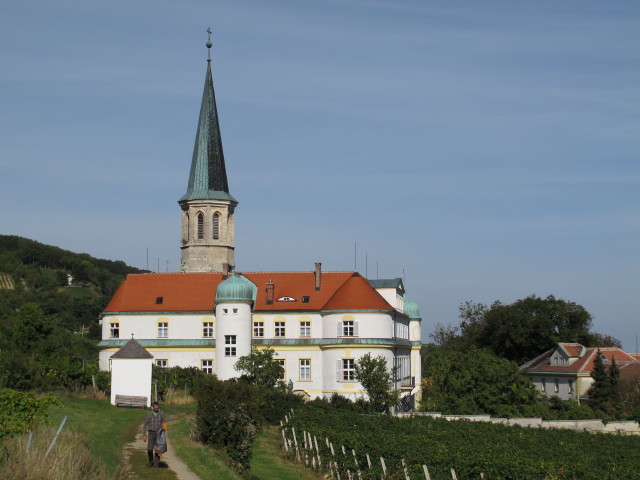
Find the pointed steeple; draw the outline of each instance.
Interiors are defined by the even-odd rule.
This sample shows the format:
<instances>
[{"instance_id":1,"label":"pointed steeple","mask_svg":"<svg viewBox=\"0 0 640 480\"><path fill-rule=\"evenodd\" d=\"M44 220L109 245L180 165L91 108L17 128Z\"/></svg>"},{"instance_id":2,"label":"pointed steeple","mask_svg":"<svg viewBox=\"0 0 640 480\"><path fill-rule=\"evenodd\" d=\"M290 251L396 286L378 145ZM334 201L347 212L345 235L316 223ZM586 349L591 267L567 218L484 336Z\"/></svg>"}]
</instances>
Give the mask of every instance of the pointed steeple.
<instances>
[{"instance_id":1,"label":"pointed steeple","mask_svg":"<svg viewBox=\"0 0 640 480\"><path fill-rule=\"evenodd\" d=\"M210 29L209 34L209 40L206 45L209 51L206 76L192 160L187 192L179 199L179 203L191 200L202 200L207 199L236 201L229 191L218 116L211 69L210 49L212 45L210 41Z\"/></svg>"}]
</instances>

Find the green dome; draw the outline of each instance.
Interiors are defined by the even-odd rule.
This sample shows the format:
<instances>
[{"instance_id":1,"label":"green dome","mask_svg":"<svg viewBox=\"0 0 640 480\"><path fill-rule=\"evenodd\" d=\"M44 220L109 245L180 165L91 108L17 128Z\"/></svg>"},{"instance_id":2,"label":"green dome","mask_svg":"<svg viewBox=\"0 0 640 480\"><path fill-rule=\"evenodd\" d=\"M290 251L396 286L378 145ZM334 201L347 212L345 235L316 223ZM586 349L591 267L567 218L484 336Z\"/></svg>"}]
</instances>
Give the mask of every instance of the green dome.
<instances>
[{"instance_id":1,"label":"green dome","mask_svg":"<svg viewBox=\"0 0 640 480\"><path fill-rule=\"evenodd\" d=\"M410 300L405 296L404 299L404 313L411 319L421 319L418 305L414 302Z\"/></svg>"},{"instance_id":2,"label":"green dome","mask_svg":"<svg viewBox=\"0 0 640 480\"><path fill-rule=\"evenodd\" d=\"M232 302L254 302L257 290L256 285L243 275L236 273L219 284L216 291L215 303Z\"/></svg>"}]
</instances>

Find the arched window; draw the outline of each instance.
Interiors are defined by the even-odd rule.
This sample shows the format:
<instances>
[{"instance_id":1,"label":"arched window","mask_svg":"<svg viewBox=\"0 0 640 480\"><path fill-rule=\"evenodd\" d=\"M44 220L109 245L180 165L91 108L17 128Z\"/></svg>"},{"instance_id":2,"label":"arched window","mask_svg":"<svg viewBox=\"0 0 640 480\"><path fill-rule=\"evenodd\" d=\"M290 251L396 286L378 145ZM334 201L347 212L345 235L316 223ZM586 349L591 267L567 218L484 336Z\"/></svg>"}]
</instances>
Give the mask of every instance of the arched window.
<instances>
[{"instance_id":1,"label":"arched window","mask_svg":"<svg viewBox=\"0 0 640 480\"><path fill-rule=\"evenodd\" d=\"M200 241L204 238L204 216L202 213L198 213L197 218L197 237Z\"/></svg>"},{"instance_id":2,"label":"arched window","mask_svg":"<svg viewBox=\"0 0 640 480\"><path fill-rule=\"evenodd\" d=\"M219 233L220 217L219 213L215 212L213 216L213 239L218 241L219 237Z\"/></svg>"},{"instance_id":3,"label":"arched window","mask_svg":"<svg viewBox=\"0 0 640 480\"><path fill-rule=\"evenodd\" d=\"M190 219L188 211L186 214L186 241L188 242L190 239Z\"/></svg>"}]
</instances>

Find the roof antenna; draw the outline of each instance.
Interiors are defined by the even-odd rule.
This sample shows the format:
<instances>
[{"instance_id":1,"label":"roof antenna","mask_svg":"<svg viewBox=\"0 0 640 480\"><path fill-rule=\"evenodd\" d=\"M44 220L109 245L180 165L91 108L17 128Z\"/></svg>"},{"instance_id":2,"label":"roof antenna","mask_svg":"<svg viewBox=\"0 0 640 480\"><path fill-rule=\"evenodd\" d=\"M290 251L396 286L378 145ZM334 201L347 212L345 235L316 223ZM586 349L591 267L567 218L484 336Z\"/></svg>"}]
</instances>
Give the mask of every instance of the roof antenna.
<instances>
[{"instance_id":1,"label":"roof antenna","mask_svg":"<svg viewBox=\"0 0 640 480\"><path fill-rule=\"evenodd\" d=\"M210 54L212 45L211 40L211 36L212 32L210 28L210 26L207 30L208 36L208 40L206 44L206 46L208 49L208 57L207 61L211 63L211 59Z\"/></svg>"}]
</instances>

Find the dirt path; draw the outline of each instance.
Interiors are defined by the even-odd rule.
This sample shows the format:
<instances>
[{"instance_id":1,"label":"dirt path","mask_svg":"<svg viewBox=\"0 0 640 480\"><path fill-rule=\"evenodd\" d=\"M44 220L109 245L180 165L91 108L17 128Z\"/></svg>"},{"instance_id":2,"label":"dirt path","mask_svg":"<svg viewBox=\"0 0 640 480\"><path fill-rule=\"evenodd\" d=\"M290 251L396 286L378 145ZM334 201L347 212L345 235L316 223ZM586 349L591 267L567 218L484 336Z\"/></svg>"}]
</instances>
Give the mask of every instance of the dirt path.
<instances>
[{"instance_id":1,"label":"dirt path","mask_svg":"<svg viewBox=\"0 0 640 480\"><path fill-rule=\"evenodd\" d=\"M167 452L162 455L161 460L161 467L164 463L169 470L173 471L179 480L202 480L198 476L189 469L186 464L179 459L172 450L171 445L170 434L167 437ZM124 445L123 450L123 457L126 463L131 464L130 457L134 455L147 456L146 445L142 438L142 434L137 431L135 441ZM130 476L131 479L139 478L134 472Z\"/></svg>"}]
</instances>

